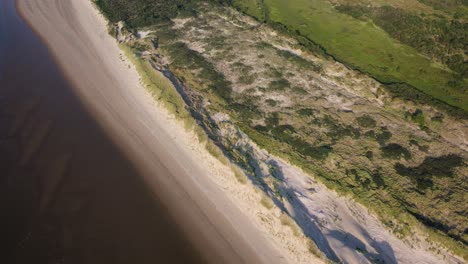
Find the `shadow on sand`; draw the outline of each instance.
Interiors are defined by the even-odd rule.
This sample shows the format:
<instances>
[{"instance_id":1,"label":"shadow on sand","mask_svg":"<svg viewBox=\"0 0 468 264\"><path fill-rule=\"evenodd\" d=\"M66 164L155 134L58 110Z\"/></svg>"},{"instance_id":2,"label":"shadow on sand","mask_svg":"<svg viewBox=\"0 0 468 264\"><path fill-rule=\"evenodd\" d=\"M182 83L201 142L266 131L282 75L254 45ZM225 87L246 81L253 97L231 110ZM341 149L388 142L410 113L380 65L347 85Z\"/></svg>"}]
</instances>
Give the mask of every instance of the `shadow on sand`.
<instances>
[{"instance_id":1,"label":"shadow on sand","mask_svg":"<svg viewBox=\"0 0 468 264\"><path fill-rule=\"evenodd\" d=\"M372 263L397 263L392 247L385 241L380 242L373 239L367 231L361 228L359 231L367 243L372 249L367 248L366 244L351 234L340 230L324 231L320 226L320 221L315 215L311 213L299 198L304 198L293 189L283 184L279 185L277 192L283 197L287 199L289 203L293 205L290 210L286 209L283 203L277 197L272 189L268 186L264 180L265 177L273 176L281 182L285 182L285 177L281 167L275 160L268 160L267 164L270 168L270 174L265 175L260 168L260 164L255 158L251 157L250 162L252 167L256 169L255 174L250 176L250 180L261 188L274 202L284 213L286 213L294 219L306 236L312 239L320 250L326 255L328 259L334 262L342 262L346 263L346 259L340 259L337 254L328 242L329 237L340 241L351 250L358 252L364 258ZM371 250L377 252L372 254Z\"/></svg>"}]
</instances>

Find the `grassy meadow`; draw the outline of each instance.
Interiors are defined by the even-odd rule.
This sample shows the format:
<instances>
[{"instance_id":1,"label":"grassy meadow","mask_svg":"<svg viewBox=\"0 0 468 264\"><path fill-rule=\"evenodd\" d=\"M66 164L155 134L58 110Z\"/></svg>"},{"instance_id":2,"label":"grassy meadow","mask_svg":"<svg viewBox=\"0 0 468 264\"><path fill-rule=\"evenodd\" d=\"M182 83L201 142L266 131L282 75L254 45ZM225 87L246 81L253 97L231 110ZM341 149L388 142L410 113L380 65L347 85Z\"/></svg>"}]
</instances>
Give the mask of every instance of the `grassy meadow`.
<instances>
[{"instance_id":1,"label":"grassy meadow","mask_svg":"<svg viewBox=\"0 0 468 264\"><path fill-rule=\"evenodd\" d=\"M442 64L435 63L430 59L417 52L414 48L404 45L392 38L383 30L370 21L361 21L352 17L338 12L329 1L319 0L315 1L303 0L237 0L233 2L238 8L262 21L267 19L271 22L279 23L285 26L290 30L310 39L323 47L327 52L338 60L371 75L380 81L386 83L404 82L425 93L450 105L468 111L468 96L467 92L468 82L464 80L464 88L448 86L455 74ZM266 16L264 10L268 10Z\"/></svg>"}]
</instances>

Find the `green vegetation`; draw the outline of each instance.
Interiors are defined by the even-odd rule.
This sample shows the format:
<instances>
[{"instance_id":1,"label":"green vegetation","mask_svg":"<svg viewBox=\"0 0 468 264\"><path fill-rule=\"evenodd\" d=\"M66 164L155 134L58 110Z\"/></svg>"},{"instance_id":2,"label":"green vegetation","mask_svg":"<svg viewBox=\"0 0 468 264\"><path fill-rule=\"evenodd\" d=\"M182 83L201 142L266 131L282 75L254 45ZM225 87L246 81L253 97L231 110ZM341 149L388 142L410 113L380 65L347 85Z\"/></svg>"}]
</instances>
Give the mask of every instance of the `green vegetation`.
<instances>
[{"instance_id":1,"label":"green vegetation","mask_svg":"<svg viewBox=\"0 0 468 264\"><path fill-rule=\"evenodd\" d=\"M454 154L438 157L428 157L419 165L415 167L407 167L399 163L395 164L395 170L401 175L407 176L416 181L418 185L418 189L423 191L428 188L433 186L433 177L452 177L454 172L453 172L455 168L463 165L464 163L463 158L459 156Z\"/></svg>"},{"instance_id":2,"label":"green vegetation","mask_svg":"<svg viewBox=\"0 0 468 264\"><path fill-rule=\"evenodd\" d=\"M285 89L290 87L290 84L288 80L284 78L282 78L275 80L271 81L269 86L270 88L271 89L275 91L284 91Z\"/></svg>"},{"instance_id":3,"label":"green vegetation","mask_svg":"<svg viewBox=\"0 0 468 264\"><path fill-rule=\"evenodd\" d=\"M448 114L455 117L463 119L468 119L468 112L464 110L459 108L453 107L445 103L438 99L420 91L413 87L405 83L396 83L392 84L385 84L386 89L396 96L416 103L433 105L442 110Z\"/></svg>"},{"instance_id":4,"label":"green vegetation","mask_svg":"<svg viewBox=\"0 0 468 264\"><path fill-rule=\"evenodd\" d=\"M272 199L265 195L263 195L260 202L265 208L269 209L269 210L273 208L274 205Z\"/></svg>"},{"instance_id":5,"label":"green vegetation","mask_svg":"<svg viewBox=\"0 0 468 264\"><path fill-rule=\"evenodd\" d=\"M326 158L333 151L333 147L331 145L325 144L314 145L302 139L295 134L295 129L290 125L278 125L279 120L277 115L273 115L268 117L266 122L267 126L262 126L258 125L254 127L256 131L279 141L280 142L286 143L303 156L312 158L316 160L322 160Z\"/></svg>"},{"instance_id":6,"label":"green vegetation","mask_svg":"<svg viewBox=\"0 0 468 264\"><path fill-rule=\"evenodd\" d=\"M307 240L308 248L309 252L325 261L325 263L331 263L325 255L318 247L317 245L313 240L309 239Z\"/></svg>"},{"instance_id":7,"label":"green vegetation","mask_svg":"<svg viewBox=\"0 0 468 264\"><path fill-rule=\"evenodd\" d=\"M294 63L300 67L306 69L310 69L316 72L321 72L322 70L322 66L315 63L305 59L289 51L283 50L277 50L277 53L281 56Z\"/></svg>"},{"instance_id":8,"label":"green vegetation","mask_svg":"<svg viewBox=\"0 0 468 264\"><path fill-rule=\"evenodd\" d=\"M306 108L302 108L304 109L299 109L297 112L298 114L302 116L309 117L313 116L313 115L315 111L314 109ZM304 90L302 89L302 91L306 91ZM303 94L302 92L301 94Z\"/></svg>"},{"instance_id":9,"label":"green vegetation","mask_svg":"<svg viewBox=\"0 0 468 264\"><path fill-rule=\"evenodd\" d=\"M95 2L100 9L105 13L110 22L115 23L119 21L125 21L130 27L142 27L151 25L167 20L176 16L181 12L191 12L194 1L188 0L160 0L156 1L150 0L96 0Z\"/></svg>"},{"instance_id":10,"label":"green vegetation","mask_svg":"<svg viewBox=\"0 0 468 264\"><path fill-rule=\"evenodd\" d=\"M352 194L360 203L373 209L378 215L384 219L397 219L405 224L400 226L395 226L391 223L387 223L394 232L404 234L410 232L413 225L424 228L420 223L435 229L425 229L430 236L431 240L445 246L454 251L454 253L465 258L467 257L465 247L463 243L463 237L459 235L448 235L457 240L448 239L446 236L450 228L440 229L440 220L427 221L427 216L416 209L413 202L405 202L406 199L415 199L414 190L409 190L401 186L394 188L385 183L385 179L389 176L384 176L377 172L370 173L365 170L360 170L352 169L348 171L347 175L353 178L353 180L346 178L337 179L335 173L330 173L311 160L293 151L291 146L272 139L263 133L244 125L240 125L242 130L254 141L262 148L277 156L282 158L295 165L301 168L305 171L320 178L326 186L335 190L342 194ZM401 175L407 177L413 177L416 187L416 192L423 193L428 186L420 186L416 179L408 171L412 172L416 168L410 167L406 167L398 162L394 169ZM449 158L436 159L437 163L436 167L440 171L448 171L453 173L454 165L461 166L457 157L454 163L451 161L451 157L456 157L456 155L449 155ZM377 135L378 139L382 145L393 136L386 128L381 128L382 131ZM398 200L397 202L385 196L388 190L398 192L391 196ZM428 166L432 162L433 158L428 158L423 167ZM370 150L365 155L372 159L374 155ZM389 183L399 184L397 178L393 178ZM416 174L423 175L421 168L417 166L418 169ZM404 213L408 212L417 219L410 218ZM408 192L406 196L403 192Z\"/></svg>"},{"instance_id":11,"label":"green vegetation","mask_svg":"<svg viewBox=\"0 0 468 264\"><path fill-rule=\"evenodd\" d=\"M178 117L184 120L191 119L191 116L186 107L185 103L178 92L173 86L171 82L160 73L154 70L149 63L138 57L130 47L122 44L120 47L128 59L129 58L139 74L145 87L157 101L162 102L167 109Z\"/></svg>"},{"instance_id":12,"label":"green vegetation","mask_svg":"<svg viewBox=\"0 0 468 264\"><path fill-rule=\"evenodd\" d=\"M284 213L282 213L280 217L281 224L290 227L292 231L295 236L300 236L301 234L300 228L298 226L294 220L288 215Z\"/></svg>"},{"instance_id":13,"label":"green vegetation","mask_svg":"<svg viewBox=\"0 0 468 264\"><path fill-rule=\"evenodd\" d=\"M96 4L100 9L106 15L110 22L115 23L123 20L129 26L133 28L144 27L164 22L179 15L186 16L196 14L194 7L197 3L203 0L94 0ZM230 0L205 0L205 2L216 2L221 3L225 2L230 3Z\"/></svg>"},{"instance_id":14,"label":"green vegetation","mask_svg":"<svg viewBox=\"0 0 468 264\"><path fill-rule=\"evenodd\" d=\"M172 61L172 66L178 68L183 68L191 70L197 69L201 70L198 77L210 82L209 87L212 90L219 96L223 99L227 101L231 101L231 95L232 91L231 84L227 81L225 79L223 75L216 71L211 63L210 63L202 56L195 51L187 48L186 44L181 42L177 42L166 47L166 49L169 53L171 57Z\"/></svg>"},{"instance_id":15,"label":"green vegetation","mask_svg":"<svg viewBox=\"0 0 468 264\"><path fill-rule=\"evenodd\" d=\"M383 30L370 21L365 21L340 13L332 4L325 0L312 1L302 0L272 0L256 1L258 5L263 5L263 9L268 10L268 16L258 16L258 12L254 12L252 8L246 8L245 2L252 3L252 0L239 0L234 2L241 10L261 20L267 18L269 23L274 24L278 28L297 36L306 47L311 46L314 51L320 50L312 43L317 43L329 55L340 61L372 76L382 83L390 84L407 84L403 87L412 95L416 93L409 91L415 88L447 104L468 111L468 94L466 89L468 81L455 74L443 66L420 54L416 49L402 44L392 38ZM459 32L455 46L459 47L460 43L466 43L466 24L451 22L450 26ZM458 56L453 53L447 61L452 61L451 65L462 72L465 64L461 64ZM381 18L389 28L394 19L390 21L385 17ZM446 40L437 42L444 48L447 42ZM404 33L409 37L414 29L410 29ZM411 16L402 22L408 24L407 20L412 21ZM428 99L417 96L416 100ZM308 39L312 44L306 42L304 38ZM427 30L432 29L428 24ZM434 100L426 100L431 103ZM426 50L430 49L428 44ZM441 29L445 26L441 24Z\"/></svg>"},{"instance_id":16,"label":"green vegetation","mask_svg":"<svg viewBox=\"0 0 468 264\"><path fill-rule=\"evenodd\" d=\"M385 146L382 146L381 149L383 157L388 158L395 159L399 159L402 157L408 160L411 158L411 153L405 148L400 145L395 143L392 143Z\"/></svg>"},{"instance_id":17,"label":"green vegetation","mask_svg":"<svg viewBox=\"0 0 468 264\"><path fill-rule=\"evenodd\" d=\"M238 182L240 182L242 184L246 184L248 181L248 179L243 170L238 167L235 165L231 165L231 169L234 173L234 175Z\"/></svg>"},{"instance_id":18,"label":"green vegetation","mask_svg":"<svg viewBox=\"0 0 468 264\"><path fill-rule=\"evenodd\" d=\"M139 53L134 51L131 47L121 43L120 47L125 55L135 67L145 88L150 92L154 99L161 103L173 114L178 118L183 121L187 129L193 129L197 136L200 143L205 143L206 150L214 157L226 165L230 166L230 167L238 181L243 184L247 183L247 178L242 170L236 166L232 165L221 149L209 138L204 130L196 124L196 121L187 109L184 101L181 96L170 81L160 73L154 70L150 64L137 55Z\"/></svg>"},{"instance_id":19,"label":"green vegetation","mask_svg":"<svg viewBox=\"0 0 468 264\"><path fill-rule=\"evenodd\" d=\"M268 12L263 3L263 0L232 0L233 3L241 12L249 14L260 21L265 22L267 21Z\"/></svg>"},{"instance_id":20,"label":"green vegetation","mask_svg":"<svg viewBox=\"0 0 468 264\"><path fill-rule=\"evenodd\" d=\"M374 128L376 126L376 122L373 118L368 115L364 115L357 118L357 121L360 126L367 128Z\"/></svg>"},{"instance_id":21,"label":"green vegetation","mask_svg":"<svg viewBox=\"0 0 468 264\"><path fill-rule=\"evenodd\" d=\"M363 135L366 137L375 139L381 146L385 145L392 137L392 133L385 127L381 127L380 130L382 130L378 133L377 134L374 130L370 130L368 131Z\"/></svg>"},{"instance_id":22,"label":"green vegetation","mask_svg":"<svg viewBox=\"0 0 468 264\"><path fill-rule=\"evenodd\" d=\"M468 78L468 62L464 59L468 54L465 46L468 41L468 23L457 20L449 20L444 17L422 17L418 15L402 9L389 6L371 7L364 5L342 5L335 7L338 11L349 15L363 21L371 20L377 25L386 31L392 37L414 48L420 52L437 60L442 62L456 72L452 80L447 85L457 88L463 89L465 84L462 77ZM442 3L445 1L437 1L437 3Z\"/></svg>"},{"instance_id":23,"label":"green vegetation","mask_svg":"<svg viewBox=\"0 0 468 264\"><path fill-rule=\"evenodd\" d=\"M467 63L463 57L466 50L464 46L467 41L467 23L462 20L448 20L443 17L423 18L396 8L386 6L375 8L345 5L335 8L328 1L286 0L211 0L215 2L232 4L242 11L255 17L259 20L269 22L278 29L294 35L302 45L318 53L325 53L361 71L368 73L380 81L390 86L403 84L403 93L391 86L389 91L397 91L396 95L411 99L434 103L439 106L441 102L466 111L468 98ZM201 0L176 0L172 1L164 0L96 0L96 3L107 16L111 22L124 21L132 28L148 26L168 20L181 14L196 14L194 6ZM465 8L466 3L460 0L435 1L431 0L420 0L436 8L449 10ZM417 50L448 65L454 73L417 52ZM296 61L301 58L284 51L278 51ZM436 99L427 98L416 93L411 89L417 89ZM313 67L319 72L321 67L307 62L307 66ZM244 82L250 83L254 76L246 76ZM390 37L394 38L416 49L401 44ZM366 17L375 23L369 22ZM346 13L352 16L341 14Z\"/></svg>"},{"instance_id":24,"label":"green vegetation","mask_svg":"<svg viewBox=\"0 0 468 264\"><path fill-rule=\"evenodd\" d=\"M423 3L433 7L434 9L439 10L445 11L452 12L462 9L465 9L468 5L468 1L464 0L417 0Z\"/></svg>"},{"instance_id":25,"label":"green vegetation","mask_svg":"<svg viewBox=\"0 0 468 264\"><path fill-rule=\"evenodd\" d=\"M229 165L229 161L227 157L225 156L223 152L213 141L209 140L208 142L207 140L205 147L209 153L220 161L225 165Z\"/></svg>"},{"instance_id":26,"label":"green vegetation","mask_svg":"<svg viewBox=\"0 0 468 264\"><path fill-rule=\"evenodd\" d=\"M426 123L425 120L424 114L423 114L422 110L418 109L413 113L412 113L409 115L412 121L416 123L422 128L424 128Z\"/></svg>"}]
</instances>

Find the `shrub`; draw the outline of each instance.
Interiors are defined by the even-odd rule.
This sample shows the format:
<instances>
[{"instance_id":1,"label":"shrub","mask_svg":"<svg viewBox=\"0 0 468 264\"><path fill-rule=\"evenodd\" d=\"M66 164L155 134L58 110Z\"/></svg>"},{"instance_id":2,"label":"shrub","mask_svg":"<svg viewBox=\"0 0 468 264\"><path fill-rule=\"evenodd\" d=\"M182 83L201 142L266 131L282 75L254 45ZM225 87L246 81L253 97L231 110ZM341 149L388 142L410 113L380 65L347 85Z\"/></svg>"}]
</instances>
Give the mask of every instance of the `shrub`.
<instances>
[{"instance_id":1,"label":"shrub","mask_svg":"<svg viewBox=\"0 0 468 264\"><path fill-rule=\"evenodd\" d=\"M291 52L290 51L277 49L277 54L282 57L293 63L301 68L309 69L314 71L317 72L321 72L322 70L322 66L311 61L307 60L302 57L295 54Z\"/></svg>"},{"instance_id":2,"label":"shrub","mask_svg":"<svg viewBox=\"0 0 468 264\"><path fill-rule=\"evenodd\" d=\"M292 88L292 91L300 95L306 95L309 93L304 89L300 87L296 86Z\"/></svg>"},{"instance_id":3,"label":"shrub","mask_svg":"<svg viewBox=\"0 0 468 264\"><path fill-rule=\"evenodd\" d=\"M246 73L245 75L241 75L238 80L239 83L247 85L254 83L255 79L256 81L257 75L255 74L247 75Z\"/></svg>"},{"instance_id":4,"label":"shrub","mask_svg":"<svg viewBox=\"0 0 468 264\"><path fill-rule=\"evenodd\" d=\"M276 101L272 99L268 99L265 101L269 106L273 107L277 106L277 101Z\"/></svg>"},{"instance_id":5,"label":"shrub","mask_svg":"<svg viewBox=\"0 0 468 264\"><path fill-rule=\"evenodd\" d=\"M425 118L423 113L422 110L418 109L413 113L411 114L411 118L413 122L417 123L421 128L425 126Z\"/></svg>"},{"instance_id":6,"label":"shrub","mask_svg":"<svg viewBox=\"0 0 468 264\"><path fill-rule=\"evenodd\" d=\"M284 91L285 89L290 87L290 83L287 79L281 78L277 80L275 80L270 82L270 89L274 90L275 91Z\"/></svg>"},{"instance_id":7,"label":"shrub","mask_svg":"<svg viewBox=\"0 0 468 264\"><path fill-rule=\"evenodd\" d=\"M388 131L386 127L382 127L381 129L382 129L381 133L375 135L375 137L377 141L380 145L384 145L390 138L391 140L392 134L390 131Z\"/></svg>"},{"instance_id":8,"label":"shrub","mask_svg":"<svg viewBox=\"0 0 468 264\"><path fill-rule=\"evenodd\" d=\"M398 159L402 157L402 156L407 160L411 158L411 153L405 148L400 145L395 143L392 143L385 146L381 147L381 150L383 154L383 157L387 158Z\"/></svg>"},{"instance_id":9,"label":"shrub","mask_svg":"<svg viewBox=\"0 0 468 264\"><path fill-rule=\"evenodd\" d=\"M463 158L455 154L448 155L437 157L426 157L424 161L419 165L415 167L407 167L399 163L395 164L395 169L397 173L403 176L407 176L416 181L419 190L424 190L433 186L432 177L452 177L455 168L463 165L464 163Z\"/></svg>"},{"instance_id":10,"label":"shrub","mask_svg":"<svg viewBox=\"0 0 468 264\"><path fill-rule=\"evenodd\" d=\"M368 115L363 115L365 116L361 116L356 119L358 123L361 127L370 128L374 128L376 126L376 122L373 118Z\"/></svg>"},{"instance_id":11,"label":"shrub","mask_svg":"<svg viewBox=\"0 0 468 264\"><path fill-rule=\"evenodd\" d=\"M297 113L302 116L307 116L309 117L313 115L315 111L314 109L308 108L305 108L298 110Z\"/></svg>"}]
</instances>

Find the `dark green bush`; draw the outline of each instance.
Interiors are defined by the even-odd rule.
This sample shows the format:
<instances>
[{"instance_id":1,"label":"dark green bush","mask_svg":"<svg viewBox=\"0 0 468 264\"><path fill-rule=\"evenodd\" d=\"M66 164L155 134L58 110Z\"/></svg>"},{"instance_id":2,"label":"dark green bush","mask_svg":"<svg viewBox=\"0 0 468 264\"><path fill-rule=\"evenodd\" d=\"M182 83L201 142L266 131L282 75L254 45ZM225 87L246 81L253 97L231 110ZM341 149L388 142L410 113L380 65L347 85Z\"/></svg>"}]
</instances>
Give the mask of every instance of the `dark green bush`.
<instances>
[{"instance_id":1,"label":"dark green bush","mask_svg":"<svg viewBox=\"0 0 468 264\"><path fill-rule=\"evenodd\" d=\"M375 135L375 137L377 141L380 145L384 145L390 138L391 140L392 134L391 132L387 130L388 129L384 127L380 128L382 129L381 133Z\"/></svg>"},{"instance_id":2,"label":"dark green bush","mask_svg":"<svg viewBox=\"0 0 468 264\"><path fill-rule=\"evenodd\" d=\"M361 116L356 119L358 123L361 127L370 128L374 128L376 126L376 122L373 118L368 115L363 115L365 116Z\"/></svg>"},{"instance_id":3,"label":"dark green bush","mask_svg":"<svg viewBox=\"0 0 468 264\"><path fill-rule=\"evenodd\" d=\"M395 143L392 143L385 146L382 146L381 149L383 156L383 157L387 158L398 159L402 157L402 156L407 160L409 160L411 157L411 153L407 149L400 145Z\"/></svg>"},{"instance_id":4,"label":"dark green bush","mask_svg":"<svg viewBox=\"0 0 468 264\"><path fill-rule=\"evenodd\" d=\"M269 86L270 88L271 89L275 91L283 91L290 87L290 83L287 79L281 78L280 79L272 81L271 81Z\"/></svg>"},{"instance_id":5,"label":"dark green bush","mask_svg":"<svg viewBox=\"0 0 468 264\"><path fill-rule=\"evenodd\" d=\"M313 116L314 112L315 112L315 110L310 108L302 108L304 109L299 109L297 112L298 114L302 116L306 116L308 117Z\"/></svg>"},{"instance_id":6,"label":"dark green bush","mask_svg":"<svg viewBox=\"0 0 468 264\"><path fill-rule=\"evenodd\" d=\"M452 177L455 168L463 165L464 163L463 158L455 154L448 155L437 157L426 157L424 161L419 165L415 167L407 167L398 162L395 166L397 173L403 176L407 176L416 181L418 188L422 191L433 186L432 177Z\"/></svg>"},{"instance_id":7,"label":"dark green bush","mask_svg":"<svg viewBox=\"0 0 468 264\"><path fill-rule=\"evenodd\" d=\"M300 95L307 95L308 93L304 88L296 86L295 85L292 89L292 91Z\"/></svg>"},{"instance_id":8,"label":"dark green bush","mask_svg":"<svg viewBox=\"0 0 468 264\"><path fill-rule=\"evenodd\" d=\"M274 107L277 105L277 101L276 101L272 99L268 99L265 101L269 106Z\"/></svg>"},{"instance_id":9,"label":"dark green bush","mask_svg":"<svg viewBox=\"0 0 468 264\"><path fill-rule=\"evenodd\" d=\"M418 1L433 7L435 9L444 11L448 11L455 10L462 7L464 5L468 5L468 1L466 0L418 0Z\"/></svg>"},{"instance_id":10,"label":"dark green bush","mask_svg":"<svg viewBox=\"0 0 468 264\"><path fill-rule=\"evenodd\" d=\"M181 12L193 12L193 3L196 0L97 0L96 3L99 8L103 11L111 22L125 21L130 27L141 27L148 26L165 21L176 16Z\"/></svg>"},{"instance_id":11,"label":"dark green bush","mask_svg":"<svg viewBox=\"0 0 468 264\"><path fill-rule=\"evenodd\" d=\"M202 0L95 0L96 5L98 6L111 22L125 21L128 26L135 28L148 26L167 21L179 15L187 16L196 14L194 7L196 3L200 2ZM230 4L231 0L204 0L216 3Z\"/></svg>"}]
</instances>

